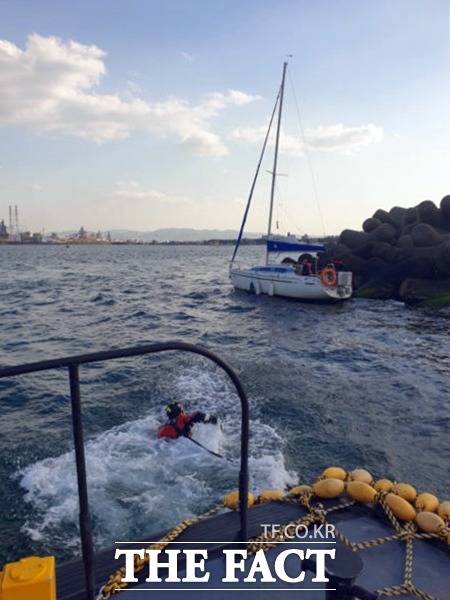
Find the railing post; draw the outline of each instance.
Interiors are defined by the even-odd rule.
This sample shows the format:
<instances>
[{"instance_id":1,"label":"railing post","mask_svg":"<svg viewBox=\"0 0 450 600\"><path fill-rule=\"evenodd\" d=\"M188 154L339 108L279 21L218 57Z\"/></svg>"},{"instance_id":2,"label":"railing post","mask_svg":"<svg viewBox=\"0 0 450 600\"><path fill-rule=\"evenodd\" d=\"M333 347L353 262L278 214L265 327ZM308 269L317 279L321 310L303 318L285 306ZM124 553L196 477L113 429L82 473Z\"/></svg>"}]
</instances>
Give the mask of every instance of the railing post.
<instances>
[{"instance_id":1,"label":"railing post","mask_svg":"<svg viewBox=\"0 0 450 600\"><path fill-rule=\"evenodd\" d=\"M86 586L87 600L94 600L93 550L93 545L88 500L87 482L82 423L81 404L79 377L79 364L70 364L68 368L69 370L70 388L72 411L72 422L75 451L79 501L79 520L83 562L84 564Z\"/></svg>"},{"instance_id":2,"label":"railing post","mask_svg":"<svg viewBox=\"0 0 450 600\"><path fill-rule=\"evenodd\" d=\"M126 357L139 356L166 351L182 350L192 352L205 357L214 362L225 371L232 381L240 398L242 419L241 430L241 454L239 478L240 529L239 536L241 542L247 542L248 482L249 408L246 393L237 375L229 365L211 351L196 345L182 342L163 342L141 346L118 349L75 356L71 356L10 367L0 368L0 378L53 369L68 368L69 372L73 431L75 450L80 513L79 514L80 533L86 585L86 600L94 600L95 596L94 563L94 557L91 524L89 511L86 470L83 436L79 377L79 365Z\"/></svg>"}]
</instances>

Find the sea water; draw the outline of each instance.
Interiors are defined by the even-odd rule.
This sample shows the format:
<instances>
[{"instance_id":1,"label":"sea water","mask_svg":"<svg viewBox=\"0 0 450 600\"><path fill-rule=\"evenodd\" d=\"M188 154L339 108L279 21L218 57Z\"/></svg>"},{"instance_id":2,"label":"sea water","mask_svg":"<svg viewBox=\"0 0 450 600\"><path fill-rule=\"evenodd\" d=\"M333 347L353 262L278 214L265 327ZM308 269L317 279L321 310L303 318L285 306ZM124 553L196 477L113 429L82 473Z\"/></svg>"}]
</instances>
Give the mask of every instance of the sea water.
<instances>
[{"instance_id":1,"label":"sea water","mask_svg":"<svg viewBox=\"0 0 450 600\"><path fill-rule=\"evenodd\" d=\"M449 312L431 312L390 301L352 300L336 305L307 304L234 291L227 276L231 246L158 245L54 246L0 246L2 282L0 300L2 366L162 341L174 340L199 344L219 355L237 371L250 401L250 490L254 492L312 481L329 465L369 469L376 478L386 477L414 484L421 491L432 491L442 499L449 499L450 349ZM224 495L238 486L240 439L240 402L228 378L212 363L194 354L169 353L83 366L80 370L90 507L97 549L164 529L220 504ZM58 370L1 380L0 449L1 500L0 505L0 564L31 554L53 553L61 560L79 554L78 507L67 372ZM156 439L157 428L164 420L164 406L173 399L184 403L187 410L203 410L217 415L221 426L199 425L196 434L202 443L225 458L216 457L186 439L171 441ZM261 247L243 248L249 259L259 256Z\"/></svg>"}]
</instances>

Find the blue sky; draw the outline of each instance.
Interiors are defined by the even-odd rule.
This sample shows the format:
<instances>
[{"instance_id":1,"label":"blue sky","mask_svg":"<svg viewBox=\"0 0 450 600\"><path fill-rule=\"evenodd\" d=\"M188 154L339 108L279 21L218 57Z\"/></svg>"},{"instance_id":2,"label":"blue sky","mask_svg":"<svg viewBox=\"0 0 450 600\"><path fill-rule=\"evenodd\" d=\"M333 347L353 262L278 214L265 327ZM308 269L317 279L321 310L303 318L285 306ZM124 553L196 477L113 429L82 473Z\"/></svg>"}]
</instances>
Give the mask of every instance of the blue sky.
<instances>
[{"instance_id":1,"label":"blue sky","mask_svg":"<svg viewBox=\"0 0 450 600\"><path fill-rule=\"evenodd\" d=\"M290 53L275 216L280 233L337 234L345 228L361 229L362 223L379 208L410 207L428 198L437 203L450 192L450 65L448 0L127 0L0 0L0 217L8 224L8 207L18 205L20 228L48 232L83 227L90 231L124 228L139 232L168 227L238 229L281 77L282 63ZM272 156L269 149L248 221L247 231L265 232Z\"/></svg>"}]
</instances>

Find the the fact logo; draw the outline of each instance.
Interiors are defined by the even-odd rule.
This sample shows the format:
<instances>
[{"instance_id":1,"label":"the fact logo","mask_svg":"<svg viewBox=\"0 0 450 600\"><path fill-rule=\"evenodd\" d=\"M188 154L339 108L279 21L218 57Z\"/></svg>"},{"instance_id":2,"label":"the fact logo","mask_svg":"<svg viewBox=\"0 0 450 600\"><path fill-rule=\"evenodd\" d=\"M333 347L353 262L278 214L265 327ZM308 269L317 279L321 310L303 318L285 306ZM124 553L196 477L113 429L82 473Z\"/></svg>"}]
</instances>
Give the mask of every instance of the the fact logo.
<instances>
[{"instance_id":1,"label":"the fact logo","mask_svg":"<svg viewBox=\"0 0 450 600\"><path fill-rule=\"evenodd\" d=\"M329 582L325 570L325 557L335 558L335 549L301 548L289 548L279 553L271 567L269 563L266 554L262 549L257 551L251 558L250 568L244 578L243 574L246 569L246 561L249 557L247 550L239 549L224 549L223 554L225 558L225 570L222 583L234 583L240 581L247 583L273 583L279 580L289 583L299 583L305 580L305 571L301 568L302 561L313 559L316 569L311 582L325 583ZM125 575L121 581L126 583L137 582L134 571L134 560L136 556L142 559L148 554L148 577L144 580L149 583L158 583L162 581L173 583L183 582L192 583L202 583L209 582L210 574L206 569L208 550L156 550L155 549L117 549L115 559L125 556ZM294 577L286 572L285 563L288 557L297 557L299 564L298 572ZM180 554L184 557L183 577L179 576L178 569ZM161 576L160 570L164 571L164 580Z\"/></svg>"},{"instance_id":2,"label":"the fact logo","mask_svg":"<svg viewBox=\"0 0 450 600\"><path fill-rule=\"evenodd\" d=\"M230 550L229 546L222 550L223 559L216 563L213 579L216 586L219 580L224 584L233 584L240 582L250 585L256 583L260 589L260 584L273 584L280 581L290 584L301 584L305 579L306 573L304 569L306 564L312 572L311 583L325 584L329 582L326 572L326 559L335 559L336 550L329 545L335 543L334 526L329 524L312 524L308 526L304 524L277 525L273 524L261 524L264 537L271 539L276 538L280 546L274 556L269 560L266 552L261 549L252 554L241 547ZM207 570L208 549L154 549L150 548L116 549L115 559L125 557L125 571L121 581L126 584L138 582L134 568L136 558L148 565L145 582L150 584L167 583L209 584L211 573ZM211 557L213 561L217 556L217 550ZM222 570L217 574L217 563ZM316 547L307 547L317 543ZM198 589L204 589L201 585Z\"/></svg>"}]
</instances>

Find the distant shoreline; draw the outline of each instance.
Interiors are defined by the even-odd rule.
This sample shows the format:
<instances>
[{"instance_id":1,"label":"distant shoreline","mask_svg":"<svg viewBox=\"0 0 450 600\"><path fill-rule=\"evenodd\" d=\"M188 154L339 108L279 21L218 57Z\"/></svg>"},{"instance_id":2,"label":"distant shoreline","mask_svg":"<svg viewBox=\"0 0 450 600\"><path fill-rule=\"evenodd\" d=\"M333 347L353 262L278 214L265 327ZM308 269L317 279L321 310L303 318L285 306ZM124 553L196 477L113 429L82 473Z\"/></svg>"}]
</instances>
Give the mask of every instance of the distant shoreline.
<instances>
[{"instance_id":1,"label":"distant shoreline","mask_svg":"<svg viewBox=\"0 0 450 600\"><path fill-rule=\"evenodd\" d=\"M209 240L196 241L192 240L186 241L167 241L163 242L155 241L146 242L142 241L96 241L71 240L63 241L16 241L0 240L0 246L65 246L96 246L127 245L171 246L176 245L215 246L230 245L234 245L237 241L228 239L213 239ZM240 245L265 245L265 239L242 239Z\"/></svg>"}]
</instances>

